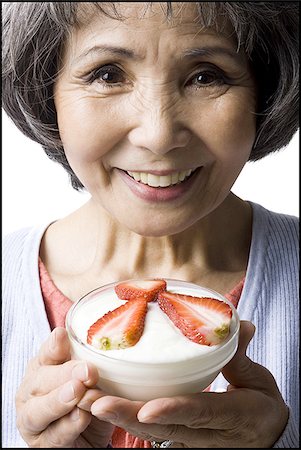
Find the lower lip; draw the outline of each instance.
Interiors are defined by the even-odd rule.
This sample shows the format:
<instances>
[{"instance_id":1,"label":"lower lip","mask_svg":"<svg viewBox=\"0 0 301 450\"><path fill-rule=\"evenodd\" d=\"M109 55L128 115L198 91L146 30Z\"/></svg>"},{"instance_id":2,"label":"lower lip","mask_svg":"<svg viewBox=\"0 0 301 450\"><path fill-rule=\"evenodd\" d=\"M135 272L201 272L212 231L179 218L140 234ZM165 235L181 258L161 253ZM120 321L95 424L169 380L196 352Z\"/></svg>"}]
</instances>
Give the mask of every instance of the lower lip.
<instances>
[{"instance_id":1,"label":"lower lip","mask_svg":"<svg viewBox=\"0 0 301 450\"><path fill-rule=\"evenodd\" d=\"M198 168L194 174L185 181L173 186L167 187L152 187L137 181L132 178L125 172L119 169L117 169L122 179L125 183L131 190L136 196L144 200L152 202L164 202L178 199L188 192L194 184L202 168Z\"/></svg>"}]
</instances>

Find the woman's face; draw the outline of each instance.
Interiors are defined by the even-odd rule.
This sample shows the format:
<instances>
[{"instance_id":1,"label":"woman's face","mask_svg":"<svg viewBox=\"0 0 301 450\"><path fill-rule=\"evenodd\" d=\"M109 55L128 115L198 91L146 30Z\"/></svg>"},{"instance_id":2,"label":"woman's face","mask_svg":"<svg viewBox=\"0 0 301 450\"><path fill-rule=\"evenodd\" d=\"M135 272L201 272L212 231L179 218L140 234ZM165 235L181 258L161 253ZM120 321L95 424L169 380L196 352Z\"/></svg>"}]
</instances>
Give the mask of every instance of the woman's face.
<instances>
[{"instance_id":1,"label":"woman's face","mask_svg":"<svg viewBox=\"0 0 301 450\"><path fill-rule=\"evenodd\" d=\"M167 21L159 3L154 3L150 9L145 10L145 4L125 2L117 6L126 20L115 20L93 10L89 20L73 31L64 51L62 73L55 86L55 102L60 133L67 159L75 173L92 196L94 203L102 206L118 221L135 232L144 235L160 236L183 231L218 207L227 196L234 182L249 156L255 135L255 85L244 53L236 51L236 43L229 27L218 34L212 29L203 29L196 21L196 6L192 3L174 3L172 21Z\"/></svg>"}]
</instances>

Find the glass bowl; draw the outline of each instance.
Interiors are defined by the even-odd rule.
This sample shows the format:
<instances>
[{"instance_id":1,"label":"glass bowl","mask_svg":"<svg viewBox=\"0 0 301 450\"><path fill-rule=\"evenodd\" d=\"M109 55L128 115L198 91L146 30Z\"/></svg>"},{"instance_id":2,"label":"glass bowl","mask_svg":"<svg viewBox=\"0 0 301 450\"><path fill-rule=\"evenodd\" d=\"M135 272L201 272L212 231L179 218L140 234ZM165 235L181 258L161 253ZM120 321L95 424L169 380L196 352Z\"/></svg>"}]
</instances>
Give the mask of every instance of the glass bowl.
<instances>
[{"instance_id":1,"label":"glass bowl","mask_svg":"<svg viewBox=\"0 0 301 450\"><path fill-rule=\"evenodd\" d=\"M99 372L99 381L97 386L108 394L130 399L147 401L155 398L176 396L201 392L210 385L222 369L232 358L237 350L240 322L236 309L224 296L210 289L185 281L163 278L167 283L167 290L199 297L211 297L221 300L230 305L232 312L229 336L219 344L211 346L197 344L189 340L173 324L167 316L161 311L157 302L149 302L145 323L144 333L136 345L125 349L117 350L99 350L86 343L87 330L94 322L108 311L117 307L126 302L117 298L114 288L120 281L97 288L87 294L71 306L66 318L66 327L71 345L71 358L89 361L97 367Z\"/></svg>"}]
</instances>

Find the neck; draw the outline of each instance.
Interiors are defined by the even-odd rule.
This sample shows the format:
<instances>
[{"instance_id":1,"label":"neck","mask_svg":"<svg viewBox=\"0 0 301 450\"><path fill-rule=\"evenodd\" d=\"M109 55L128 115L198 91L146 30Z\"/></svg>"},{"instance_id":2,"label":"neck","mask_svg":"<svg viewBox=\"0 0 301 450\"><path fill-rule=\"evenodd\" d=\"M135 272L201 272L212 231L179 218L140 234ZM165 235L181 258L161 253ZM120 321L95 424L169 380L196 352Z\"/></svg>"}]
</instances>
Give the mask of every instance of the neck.
<instances>
[{"instance_id":1,"label":"neck","mask_svg":"<svg viewBox=\"0 0 301 450\"><path fill-rule=\"evenodd\" d=\"M214 212L184 231L171 236L153 237L145 237L132 232L113 220L105 211L95 207L91 200L71 215L54 223L47 229L41 244L40 255L51 277L58 288L72 300L76 300L96 287L109 283L134 278L168 278L184 280L209 287L222 293L229 292L242 278L246 272L251 236L251 206L231 194Z\"/></svg>"}]
</instances>

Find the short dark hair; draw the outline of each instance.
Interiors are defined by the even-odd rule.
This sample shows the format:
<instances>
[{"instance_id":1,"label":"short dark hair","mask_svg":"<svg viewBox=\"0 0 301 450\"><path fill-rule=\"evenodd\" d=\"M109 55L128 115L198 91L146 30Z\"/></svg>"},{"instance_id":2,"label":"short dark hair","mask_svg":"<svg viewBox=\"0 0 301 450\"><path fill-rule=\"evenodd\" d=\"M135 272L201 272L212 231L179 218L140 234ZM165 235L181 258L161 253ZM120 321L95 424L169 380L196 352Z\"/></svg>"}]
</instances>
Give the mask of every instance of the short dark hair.
<instances>
[{"instance_id":1,"label":"short dark hair","mask_svg":"<svg viewBox=\"0 0 301 450\"><path fill-rule=\"evenodd\" d=\"M62 47L72 27L79 25L78 4L96 6L102 13L122 21L115 2L4 2L3 7L3 27L2 76L3 108L16 125L26 136L41 144L48 157L60 163L68 171L73 188L79 190L84 187L69 165L60 139L53 96L53 88L58 72ZM215 26L217 16L226 18L232 25L236 35L238 48L243 48L249 58L255 77L258 91L257 120L257 132L249 160L254 161L286 146L298 129L299 31L299 2L276 1L268 2L255 1L253 2L196 2L198 9L200 22L206 26ZM166 2L166 17L172 16L172 2Z\"/></svg>"}]
</instances>

